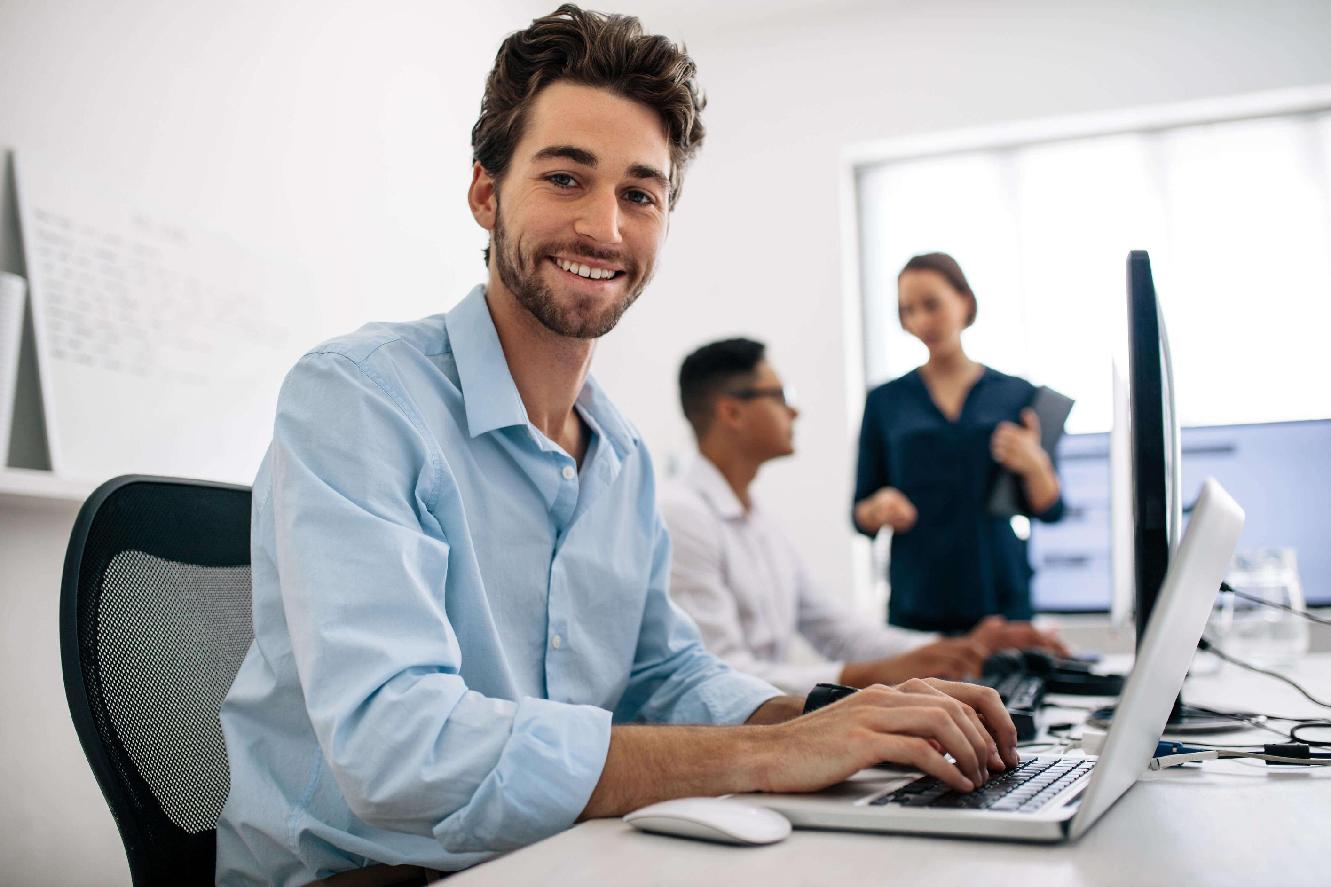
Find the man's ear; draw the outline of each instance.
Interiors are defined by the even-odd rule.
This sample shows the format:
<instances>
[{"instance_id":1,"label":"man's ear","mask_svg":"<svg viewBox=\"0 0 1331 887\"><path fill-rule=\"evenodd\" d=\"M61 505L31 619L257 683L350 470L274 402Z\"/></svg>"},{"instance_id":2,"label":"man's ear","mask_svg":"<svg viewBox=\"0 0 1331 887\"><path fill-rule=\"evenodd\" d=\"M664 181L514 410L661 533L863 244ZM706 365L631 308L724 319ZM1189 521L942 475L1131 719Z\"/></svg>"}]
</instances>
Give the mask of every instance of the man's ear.
<instances>
[{"instance_id":1,"label":"man's ear","mask_svg":"<svg viewBox=\"0 0 1331 887\"><path fill-rule=\"evenodd\" d=\"M474 162L472 180L468 190L468 203L474 218L484 230L493 231L497 214L497 187L494 178L479 162Z\"/></svg>"},{"instance_id":2,"label":"man's ear","mask_svg":"<svg viewBox=\"0 0 1331 887\"><path fill-rule=\"evenodd\" d=\"M714 422L718 422L729 428L736 428L742 423L743 413L740 402L736 399L731 397L718 397L714 407Z\"/></svg>"}]
</instances>

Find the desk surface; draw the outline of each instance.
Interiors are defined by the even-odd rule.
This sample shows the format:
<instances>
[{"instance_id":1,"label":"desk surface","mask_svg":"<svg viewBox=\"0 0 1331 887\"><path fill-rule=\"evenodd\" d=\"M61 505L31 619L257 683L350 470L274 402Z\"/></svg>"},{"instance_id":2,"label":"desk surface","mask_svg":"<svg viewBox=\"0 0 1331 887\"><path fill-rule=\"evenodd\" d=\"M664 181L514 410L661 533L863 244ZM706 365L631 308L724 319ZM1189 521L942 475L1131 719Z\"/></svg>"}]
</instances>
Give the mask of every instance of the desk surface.
<instances>
[{"instance_id":1,"label":"desk surface","mask_svg":"<svg viewBox=\"0 0 1331 887\"><path fill-rule=\"evenodd\" d=\"M1148 773L1076 844L1036 846L975 840L796 830L787 841L766 847L742 848L640 833L616 819L593 821L450 878L445 884L460 887L538 883L652 885L737 884L839 884L902 883L980 887L1009 884L1030 887L1131 885L1325 885L1331 882L1328 865L1331 818L1331 767L1272 771L1257 762L1228 761ZM1328 714L1276 680L1226 666L1216 675L1190 678L1185 691L1187 701L1229 710L1243 708L1291 716L1319 717ZM1331 696L1331 654L1310 655L1292 675L1317 695ZM1217 744L1276 741L1275 734L1249 731L1218 734L1210 739Z\"/></svg>"}]
</instances>

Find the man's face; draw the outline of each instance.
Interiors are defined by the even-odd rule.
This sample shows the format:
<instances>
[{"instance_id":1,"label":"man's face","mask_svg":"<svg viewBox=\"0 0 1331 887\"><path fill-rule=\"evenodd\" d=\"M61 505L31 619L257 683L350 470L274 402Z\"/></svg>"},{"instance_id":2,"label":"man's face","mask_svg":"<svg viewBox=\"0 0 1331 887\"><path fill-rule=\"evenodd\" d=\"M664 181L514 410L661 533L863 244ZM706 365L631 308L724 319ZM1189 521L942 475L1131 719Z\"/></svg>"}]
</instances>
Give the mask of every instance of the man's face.
<instances>
[{"instance_id":1,"label":"man's face","mask_svg":"<svg viewBox=\"0 0 1331 887\"><path fill-rule=\"evenodd\" d=\"M609 332L651 279L668 227L670 154L665 129L658 115L648 107L605 90L558 81L540 92L529 110L525 131L493 196L492 261L502 283L528 311L553 333L574 338L597 338Z\"/></svg>"},{"instance_id":2,"label":"man's face","mask_svg":"<svg viewBox=\"0 0 1331 887\"><path fill-rule=\"evenodd\" d=\"M781 378L767 361L763 359L755 367L751 383L735 386L737 393L744 396L737 397L739 442L749 456L759 462L790 455L794 452L794 420L800 415L794 405L786 402L785 391Z\"/></svg>"}]
</instances>

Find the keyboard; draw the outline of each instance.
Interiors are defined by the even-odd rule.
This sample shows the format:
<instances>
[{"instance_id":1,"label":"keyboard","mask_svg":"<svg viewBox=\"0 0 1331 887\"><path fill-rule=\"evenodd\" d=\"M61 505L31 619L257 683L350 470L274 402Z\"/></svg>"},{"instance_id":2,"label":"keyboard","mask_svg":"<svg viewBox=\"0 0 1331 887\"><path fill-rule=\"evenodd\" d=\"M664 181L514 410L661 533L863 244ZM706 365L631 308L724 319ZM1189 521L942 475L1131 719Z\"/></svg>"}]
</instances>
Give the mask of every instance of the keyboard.
<instances>
[{"instance_id":1,"label":"keyboard","mask_svg":"<svg viewBox=\"0 0 1331 887\"><path fill-rule=\"evenodd\" d=\"M986 674L980 678L979 683L991 687L997 691L1007 709L1034 710L1039 706L1046 694L1047 682L1044 676L1018 672L1005 674Z\"/></svg>"},{"instance_id":2,"label":"keyboard","mask_svg":"<svg viewBox=\"0 0 1331 887\"><path fill-rule=\"evenodd\" d=\"M1001 773L970 793L959 793L934 777L928 776L917 779L898 789L887 792L868 803L873 806L895 805L910 808L989 810L1027 813L1037 811L1068 787L1093 769L1095 761L1069 758L1030 758L1021 762L1018 767Z\"/></svg>"},{"instance_id":3,"label":"keyboard","mask_svg":"<svg viewBox=\"0 0 1331 887\"><path fill-rule=\"evenodd\" d=\"M1010 672L985 672L975 683L993 688L998 692L1016 728L1019 742L1031 741L1038 736L1036 713L1045 695L1047 684L1044 676L1023 671Z\"/></svg>"}]
</instances>

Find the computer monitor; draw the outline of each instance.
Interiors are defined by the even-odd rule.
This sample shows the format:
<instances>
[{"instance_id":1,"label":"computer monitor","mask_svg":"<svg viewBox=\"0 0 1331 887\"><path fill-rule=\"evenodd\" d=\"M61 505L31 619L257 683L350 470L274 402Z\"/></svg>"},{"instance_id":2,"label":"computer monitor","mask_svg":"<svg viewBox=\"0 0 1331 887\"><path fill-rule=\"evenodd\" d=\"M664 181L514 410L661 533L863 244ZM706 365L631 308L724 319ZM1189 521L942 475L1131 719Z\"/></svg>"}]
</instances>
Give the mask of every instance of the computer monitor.
<instances>
[{"instance_id":1,"label":"computer monitor","mask_svg":"<svg viewBox=\"0 0 1331 887\"><path fill-rule=\"evenodd\" d=\"M1128 397L1129 461L1131 478L1132 514L1131 553L1135 595L1135 619L1138 642L1143 635L1168 567L1170 553L1177 547L1182 521L1181 482L1181 445L1174 390L1172 362L1163 315L1155 291L1149 256L1145 251L1131 251L1127 263L1129 374Z\"/></svg>"},{"instance_id":2,"label":"computer monitor","mask_svg":"<svg viewBox=\"0 0 1331 887\"><path fill-rule=\"evenodd\" d=\"M1115 435L1118 447L1111 442L1111 502L1115 590L1126 588L1124 578L1130 567L1134 592L1136 640L1140 644L1165 577L1172 551L1177 548L1182 522L1181 479L1181 439L1175 401L1172 361L1162 312L1155 291L1149 256L1145 251L1131 251L1127 263L1128 352L1129 374L1126 387L1126 423L1120 422L1124 389L1121 380L1116 381ZM1166 729L1173 731L1211 731L1235 728L1236 722L1185 708L1179 697ZM1091 723L1102 725L1112 717L1112 709L1102 709L1092 714ZM1130 477L1131 509L1122 506L1122 488ZM1125 430L1129 442L1125 450L1121 444ZM1130 548L1121 543L1130 537Z\"/></svg>"},{"instance_id":3,"label":"computer monitor","mask_svg":"<svg viewBox=\"0 0 1331 887\"><path fill-rule=\"evenodd\" d=\"M1331 490L1331 419L1182 427L1182 498L1185 522L1192 502L1206 477L1215 477L1242 504L1248 517L1241 543L1243 549L1292 548L1296 553L1307 606L1331 606L1331 552L1324 529L1331 521L1331 501L1320 491ZM1032 599L1036 612L1078 614L1109 612L1115 629L1131 631L1134 617L1135 581L1132 548L1132 488L1128 423L1126 350L1118 364L1122 404L1115 407L1114 431L1065 434L1060 442L1056 458L1065 509L1062 521L1039 526L1031 535ZM1177 335L1176 323L1170 323L1170 332Z\"/></svg>"}]
</instances>

